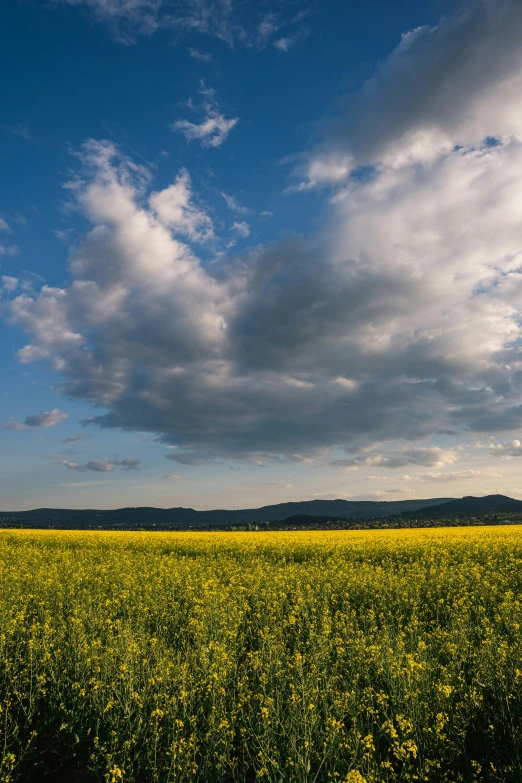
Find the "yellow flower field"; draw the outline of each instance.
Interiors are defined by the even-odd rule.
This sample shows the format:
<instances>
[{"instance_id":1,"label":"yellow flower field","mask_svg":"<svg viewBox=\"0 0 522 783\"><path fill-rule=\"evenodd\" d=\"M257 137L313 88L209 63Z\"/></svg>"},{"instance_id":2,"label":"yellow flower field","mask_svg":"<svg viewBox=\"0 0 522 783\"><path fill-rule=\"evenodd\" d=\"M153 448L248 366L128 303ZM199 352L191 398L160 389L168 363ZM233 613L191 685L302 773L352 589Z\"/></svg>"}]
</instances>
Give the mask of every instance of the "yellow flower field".
<instances>
[{"instance_id":1,"label":"yellow flower field","mask_svg":"<svg viewBox=\"0 0 522 783\"><path fill-rule=\"evenodd\" d=\"M522 781L522 528L515 527L358 532L132 533L1 531L0 540L0 782L35 781L184 782L377 783L388 781Z\"/></svg>"}]
</instances>

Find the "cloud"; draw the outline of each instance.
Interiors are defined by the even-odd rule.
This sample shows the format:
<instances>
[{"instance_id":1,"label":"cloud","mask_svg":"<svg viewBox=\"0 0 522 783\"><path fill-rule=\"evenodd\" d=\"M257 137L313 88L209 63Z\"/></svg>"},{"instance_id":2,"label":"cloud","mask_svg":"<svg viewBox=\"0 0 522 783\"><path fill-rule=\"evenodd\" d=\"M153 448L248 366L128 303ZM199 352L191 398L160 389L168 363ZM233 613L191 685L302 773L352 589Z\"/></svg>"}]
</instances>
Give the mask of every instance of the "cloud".
<instances>
[{"instance_id":1,"label":"cloud","mask_svg":"<svg viewBox=\"0 0 522 783\"><path fill-rule=\"evenodd\" d=\"M24 123L20 122L12 125L4 124L0 126L4 131L24 139L26 141L31 141L32 136L31 131L31 127L30 123Z\"/></svg>"},{"instance_id":2,"label":"cloud","mask_svg":"<svg viewBox=\"0 0 522 783\"><path fill-rule=\"evenodd\" d=\"M46 428L55 426L57 424L62 422L68 418L70 415L56 408L48 412L44 412L27 416L24 423L28 427Z\"/></svg>"},{"instance_id":3,"label":"cloud","mask_svg":"<svg viewBox=\"0 0 522 783\"><path fill-rule=\"evenodd\" d=\"M415 447L411 448L393 450L386 453L373 453L366 455L362 455L346 460L335 460L329 464L334 467L349 468L356 466L365 466L389 468L397 468L412 464L427 466L440 466L457 462L458 454L452 449L443 449L439 447Z\"/></svg>"},{"instance_id":4,"label":"cloud","mask_svg":"<svg viewBox=\"0 0 522 783\"><path fill-rule=\"evenodd\" d=\"M496 457L501 457L509 459L522 456L522 441L515 439L501 444L491 444L489 447L489 454Z\"/></svg>"},{"instance_id":5,"label":"cloud","mask_svg":"<svg viewBox=\"0 0 522 783\"><path fill-rule=\"evenodd\" d=\"M68 437L61 442L65 443L73 443L78 442L82 440L87 436L84 435L75 435L77 436L72 436Z\"/></svg>"},{"instance_id":6,"label":"cloud","mask_svg":"<svg viewBox=\"0 0 522 783\"><path fill-rule=\"evenodd\" d=\"M244 238L248 237L250 234L250 226L244 221L239 222L235 221L232 226L231 230L237 233L239 237Z\"/></svg>"},{"instance_id":7,"label":"cloud","mask_svg":"<svg viewBox=\"0 0 522 783\"><path fill-rule=\"evenodd\" d=\"M5 429L18 430L22 430L30 428L48 428L53 427L66 420L70 415L56 408L51 411L28 415L22 424L13 420L9 420L4 426Z\"/></svg>"},{"instance_id":8,"label":"cloud","mask_svg":"<svg viewBox=\"0 0 522 783\"><path fill-rule=\"evenodd\" d=\"M484 474L480 471L472 470L468 470L444 472L429 472L417 474L412 476L408 475L400 476L400 480L413 481L418 480L422 481L437 482L457 481L461 480L474 479Z\"/></svg>"},{"instance_id":9,"label":"cloud","mask_svg":"<svg viewBox=\"0 0 522 783\"><path fill-rule=\"evenodd\" d=\"M122 460L92 460L83 465L66 460L57 460L54 464L60 464L71 470L78 472L85 472L89 471L96 472L113 472L114 467L120 467L125 470L139 470L141 465L141 460L130 457Z\"/></svg>"},{"instance_id":10,"label":"cloud","mask_svg":"<svg viewBox=\"0 0 522 783\"><path fill-rule=\"evenodd\" d=\"M111 31L115 39L122 44L133 44L138 36L150 36L156 32L160 23L160 13L164 0L56 0L56 2L71 6L76 6L87 10L95 20L105 23Z\"/></svg>"},{"instance_id":11,"label":"cloud","mask_svg":"<svg viewBox=\"0 0 522 783\"><path fill-rule=\"evenodd\" d=\"M299 31L295 33L287 36L281 37L273 42L273 46L279 50L284 52L288 52L290 48L291 48L305 35L305 31Z\"/></svg>"},{"instance_id":12,"label":"cloud","mask_svg":"<svg viewBox=\"0 0 522 783\"><path fill-rule=\"evenodd\" d=\"M231 130L235 127L239 120L238 117L227 119L219 108L214 90L207 88L202 82L200 92L204 99L199 109L204 114L204 118L199 124L183 119L172 124L171 129L183 132L187 141L199 140L203 147L217 147L222 145L226 140Z\"/></svg>"},{"instance_id":13,"label":"cloud","mask_svg":"<svg viewBox=\"0 0 522 783\"><path fill-rule=\"evenodd\" d=\"M268 2L263 5L264 14L260 23L258 13L252 13L252 8L235 0L161 0L54 0L54 5L67 5L77 7L87 13L94 20L104 24L108 27L116 41L126 45L132 44L141 36L151 36L161 29L174 30L176 42L188 36L202 35L217 39L232 47L237 44L260 49L266 47L281 28L298 24L306 15L306 9L295 15L291 15L291 3L287 15L283 14L284 8L280 2ZM207 63L211 56L190 47L189 52L193 58ZM299 30L301 36L305 31Z\"/></svg>"},{"instance_id":14,"label":"cloud","mask_svg":"<svg viewBox=\"0 0 522 783\"><path fill-rule=\"evenodd\" d=\"M296 167L293 175L298 177L300 181L293 189L298 191L306 190L317 187L330 187L343 183L350 174L353 168L353 161L351 157L341 153L321 153L311 157L304 163Z\"/></svg>"},{"instance_id":15,"label":"cloud","mask_svg":"<svg viewBox=\"0 0 522 783\"><path fill-rule=\"evenodd\" d=\"M250 210L244 206L234 197L223 192L221 192L221 195L225 201L227 206L229 210L238 214L248 214Z\"/></svg>"},{"instance_id":16,"label":"cloud","mask_svg":"<svg viewBox=\"0 0 522 783\"><path fill-rule=\"evenodd\" d=\"M170 453L164 456L168 459L177 463L189 466L201 466L210 464L215 462L215 458L203 455L198 453L181 452L179 453Z\"/></svg>"},{"instance_id":17,"label":"cloud","mask_svg":"<svg viewBox=\"0 0 522 783\"><path fill-rule=\"evenodd\" d=\"M214 238L214 230L211 218L192 203L193 196L190 175L186 169L182 169L171 186L159 192L153 192L149 199L149 204L161 223L174 232L197 242L206 242Z\"/></svg>"},{"instance_id":18,"label":"cloud","mask_svg":"<svg viewBox=\"0 0 522 783\"><path fill-rule=\"evenodd\" d=\"M0 279L0 289L8 293L14 292L18 286L19 280L15 277L3 275Z\"/></svg>"},{"instance_id":19,"label":"cloud","mask_svg":"<svg viewBox=\"0 0 522 783\"><path fill-rule=\"evenodd\" d=\"M412 163L430 164L442 155L450 155L456 146L479 148L485 139L509 140L522 134L522 117L517 107L517 98L522 87L522 52L517 34L522 22L522 6L515 0L477 0L443 19L435 27L423 26L404 34L398 46L357 94L348 96L339 110L324 124L324 144L309 155L308 167L319 169L316 184L323 184L320 170L326 160L332 161L325 168L332 173L331 184L341 180L343 168L349 173L362 167L386 166L399 167ZM314 184L314 176L310 175L303 183L306 187ZM334 165L335 159L345 162Z\"/></svg>"},{"instance_id":20,"label":"cloud","mask_svg":"<svg viewBox=\"0 0 522 783\"><path fill-rule=\"evenodd\" d=\"M172 473L170 473L162 476L163 479L180 479L181 477L180 475Z\"/></svg>"},{"instance_id":21,"label":"cloud","mask_svg":"<svg viewBox=\"0 0 522 783\"><path fill-rule=\"evenodd\" d=\"M417 32L404 39L354 105L353 112L334 119L321 153L327 161L348 158L356 168L328 194L323 227L306 236L293 236L210 262L198 259L188 227L183 235L151 205L152 172L135 164L109 142L88 142L78 160L78 175L68 186L69 196L91 226L69 252L70 285L17 295L8 306L10 321L30 335L19 355L21 362L44 360L62 376L61 393L96 406L91 426L152 433L193 460L275 460L287 454L319 455L335 445L347 450L344 467L420 465L429 469L452 464L459 452L430 445L436 437L463 439L463 432L519 432L522 425L522 287L520 201L522 173L522 118L517 109L522 66L518 4L488 2L472 13L450 17L435 30Z\"/></svg>"},{"instance_id":22,"label":"cloud","mask_svg":"<svg viewBox=\"0 0 522 783\"><path fill-rule=\"evenodd\" d=\"M3 231L10 232L11 229L10 228L8 224L4 219L0 217L0 231Z\"/></svg>"},{"instance_id":23,"label":"cloud","mask_svg":"<svg viewBox=\"0 0 522 783\"><path fill-rule=\"evenodd\" d=\"M188 50L191 57L201 62L210 63L213 59L213 55L209 53L202 52L191 47Z\"/></svg>"},{"instance_id":24,"label":"cloud","mask_svg":"<svg viewBox=\"0 0 522 783\"><path fill-rule=\"evenodd\" d=\"M8 246L0 245L0 255L6 255L9 257L13 257L19 254L20 250L19 246L15 244L15 245Z\"/></svg>"}]
</instances>

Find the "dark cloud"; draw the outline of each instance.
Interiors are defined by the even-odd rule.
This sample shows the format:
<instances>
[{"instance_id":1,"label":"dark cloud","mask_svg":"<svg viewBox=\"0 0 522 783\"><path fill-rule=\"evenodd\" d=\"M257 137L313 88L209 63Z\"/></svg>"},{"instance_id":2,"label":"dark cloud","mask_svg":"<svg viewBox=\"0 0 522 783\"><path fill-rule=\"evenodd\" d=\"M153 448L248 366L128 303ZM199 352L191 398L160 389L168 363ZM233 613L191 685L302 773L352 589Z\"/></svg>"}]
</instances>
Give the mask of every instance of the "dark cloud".
<instances>
[{"instance_id":1,"label":"dark cloud","mask_svg":"<svg viewBox=\"0 0 522 783\"><path fill-rule=\"evenodd\" d=\"M430 161L440 152L449 152L457 145L480 145L485 138L510 138L515 130L516 119L514 108L521 86L522 53L519 40L519 31L522 25L522 5L516 0L477 0L459 4L459 10L443 19L434 27L420 27L405 34L397 47L359 92L341 101L334 116L324 125L325 141L297 171L305 174L304 186L328 183L334 184L346 178L353 168L372 167L383 162L397 164L408 160Z\"/></svg>"},{"instance_id":2,"label":"dark cloud","mask_svg":"<svg viewBox=\"0 0 522 783\"><path fill-rule=\"evenodd\" d=\"M115 467L120 467L125 470L139 470L141 465L141 460L130 457L120 460L93 460L89 461L85 464L80 464L66 460L56 460L57 464L62 464L67 468L79 472L85 472L89 471L96 472L112 472Z\"/></svg>"},{"instance_id":3,"label":"dark cloud","mask_svg":"<svg viewBox=\"0 0 522 783\"><path fill-rule=\"evenodd\" d=\"M52 427L62 422L68 418L69 414L56 408L51 411L28 415L22 423L10 420L4 425L5 429L22 430L29 428L47 428Z\"/></svg>"},{"instance_id":4,"label":"dark cloud","mask_svg":"<svg viewBox=\"0 0 522 783\"><path fill-rule=\"evenodd\" d=\"M12 295L10 319L31 336L19 355L22 362L45 360L64 378L60 391L104 410L89 419L90 425L151 433L180 450L167 457L180 464L201 465L228 458L253 464L324 457L329 447L340 446L349 453L345 468L380 458L382 467L446 464L435 447L413 442L469 429L497 431L519 427L522 402L521 366L522 278L519 257L522 240L519 205L522 174L522 116L517 108L522 81L522 46L516 34L521 7L513 2L478 2L469 13L450 17L435 29L408 34L366 88L352 119L340 120L326 152L334 157L342 139L342 154L357 165L373 161L368 177L353 177L334 191L323 227L309 237L296 236L204 265L187 243L212 227L193 202L188 172L181 172L169 189L153 192L150 171L128 159L109 142L88 142L80 157L83 169L68 189L93 229L70 251L71 284L66 288L43 287L38 295ZM404 445L390 451L389 441Z\"/></svg>"}]
</instances>

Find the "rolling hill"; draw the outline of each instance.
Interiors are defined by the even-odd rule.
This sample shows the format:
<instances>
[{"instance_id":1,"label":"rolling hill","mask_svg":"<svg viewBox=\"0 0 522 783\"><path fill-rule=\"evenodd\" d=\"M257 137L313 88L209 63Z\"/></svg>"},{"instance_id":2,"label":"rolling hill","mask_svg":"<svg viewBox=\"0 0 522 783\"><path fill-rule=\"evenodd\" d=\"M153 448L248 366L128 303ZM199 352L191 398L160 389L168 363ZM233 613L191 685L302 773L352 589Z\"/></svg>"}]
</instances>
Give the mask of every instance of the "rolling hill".
<instances>
[{"instance_id":1,"label":"rolling hill","mask_svg":"<svg viewBox=\"0 0 522 783\"><path fill-rule=\"evenodd\" d=\"M482 497L466 496L460 499L454 499L441 504L434 505L417 510L409 509L403 513L410 517L434 518L468 516L488 514L499 514L522 513L522 502L504 495L496 494Z\"/></svg>"},{"instance_id":2,"label":"rolling hill","mask_svg":"<svg viewBox=\"0 0 522 783\"><path fill-rule=\"evenodd\" d=\"M190 508L176 508L166 509L150 507L123 508L114 510L40 509L12 512L0 512L0 526L42 527L54 526L80 528L93 526L100 527L186 527L230 525L253 522L270 522L298 515L352 519L364 519L397 515L406 512L417 512L424 508L448 503L448 497L421 500L379 501L318 500L275 504L255 509L227 510L223 509L198 511Z\"/></svg>"}]
</instances>

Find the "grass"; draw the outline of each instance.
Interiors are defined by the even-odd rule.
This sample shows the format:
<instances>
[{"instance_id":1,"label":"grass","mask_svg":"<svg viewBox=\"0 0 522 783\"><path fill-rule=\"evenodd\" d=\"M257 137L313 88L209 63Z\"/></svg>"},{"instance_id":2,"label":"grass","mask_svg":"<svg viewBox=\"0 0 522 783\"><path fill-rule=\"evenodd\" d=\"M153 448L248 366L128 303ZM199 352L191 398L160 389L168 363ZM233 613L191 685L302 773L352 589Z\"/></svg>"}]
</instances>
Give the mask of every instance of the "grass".
<instances>
[{"instance_id":1,"label":"grass","mask_svg":"<svg viewBox=\"0 0 522 783\"><path fill-rule=\"evenodd\" d=\"M522 529L515 527L405 531L286 533L103 533L4 531L0 534L0 781L4 783L41 781L167 783L181 782L376 783L387 781L522 781Z\"/></svg>"}]
</instances>

